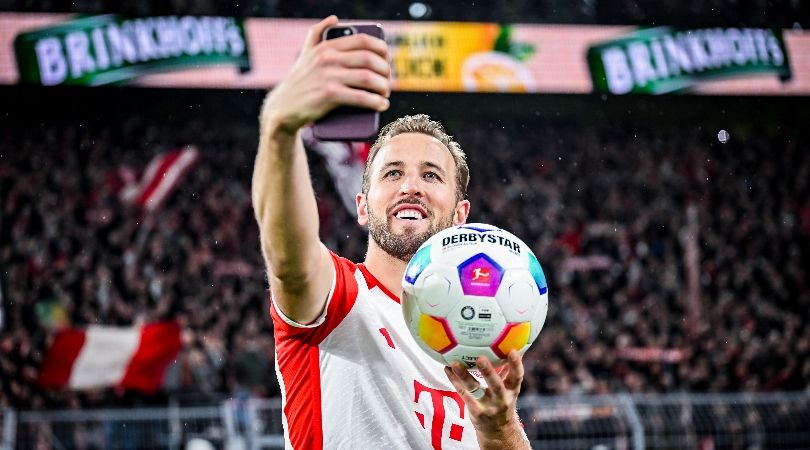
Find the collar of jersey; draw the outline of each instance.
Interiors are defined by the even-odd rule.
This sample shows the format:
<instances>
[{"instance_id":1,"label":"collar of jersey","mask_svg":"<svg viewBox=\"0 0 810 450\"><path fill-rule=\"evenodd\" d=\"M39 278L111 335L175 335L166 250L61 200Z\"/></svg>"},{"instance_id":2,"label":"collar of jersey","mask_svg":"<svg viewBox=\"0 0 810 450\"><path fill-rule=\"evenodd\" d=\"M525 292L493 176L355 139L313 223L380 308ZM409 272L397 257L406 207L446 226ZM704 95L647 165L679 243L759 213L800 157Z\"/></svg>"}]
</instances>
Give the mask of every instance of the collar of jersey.
<instances>
[{"instance_id":1,"label":"collar of jersey","mask_svg":"<svg viewBox=\"0 0 810 450\"><path fill-rule=\"evenodd\" d=\"M377 287L392 300L399 304L401 299L395 295L373 276L368 270L363 263L357 265L364 277L368 286L369 290L374 289L372 288Z\"/></svg>"}]
</instances>

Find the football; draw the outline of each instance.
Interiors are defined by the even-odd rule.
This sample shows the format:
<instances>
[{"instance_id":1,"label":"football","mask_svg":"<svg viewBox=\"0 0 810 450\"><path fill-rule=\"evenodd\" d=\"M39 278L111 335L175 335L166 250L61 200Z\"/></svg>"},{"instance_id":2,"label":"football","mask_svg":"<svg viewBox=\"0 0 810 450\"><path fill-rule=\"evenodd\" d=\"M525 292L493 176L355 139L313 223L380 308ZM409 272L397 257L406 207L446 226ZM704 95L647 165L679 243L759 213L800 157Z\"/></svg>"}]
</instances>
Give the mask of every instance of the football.
<instances>
[{"instance_id":1,"label":"football","mask_svg":"<svg viewBox=\"0 0 810 450\"><path fill-rule=\"evenodd\" d=\"M548 309L548 288L543 270L537 258L526 244L512 234L502 229L487 224L465 224L446 229L431 237L421 246L410 260L403 277L402 308L408 328L420 347L435 360L445 365L458 361L472 368L478 356L485 356L497 367L504 363L509 352L514 349L522 355L539 335L545 321Z\"/></svg>"}]
</instances>

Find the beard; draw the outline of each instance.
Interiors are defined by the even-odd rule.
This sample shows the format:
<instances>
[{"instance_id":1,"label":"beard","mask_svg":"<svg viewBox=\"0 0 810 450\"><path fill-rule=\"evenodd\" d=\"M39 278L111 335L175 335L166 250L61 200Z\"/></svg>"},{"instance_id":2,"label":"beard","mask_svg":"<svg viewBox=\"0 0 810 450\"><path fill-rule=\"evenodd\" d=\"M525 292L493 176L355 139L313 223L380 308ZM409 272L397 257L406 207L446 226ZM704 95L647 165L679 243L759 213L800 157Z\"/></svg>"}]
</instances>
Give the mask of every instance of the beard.
<instances>
[{"instance_id":1,"label":"beard","mask_svg":"<svg viewBox=\"0 0 810 450\"><path fill-rule=\"evenodd\" d=\"M431 221L427 230L423 232L416 232L414 227L406 227L402 234L396 234L392 231L389 216L378 217L369 207L368 213L369 217L368 229L371 239L384 251L388 254L402 261L407 262L411 259L421 245L435 234L453 225L453 213L443 219L439 218L436 222ZM432 218L432 213L429 212L428 220ZM412 201L407 203L411 203L420 204L422 203Z\"/></svg>"}]
</instances>

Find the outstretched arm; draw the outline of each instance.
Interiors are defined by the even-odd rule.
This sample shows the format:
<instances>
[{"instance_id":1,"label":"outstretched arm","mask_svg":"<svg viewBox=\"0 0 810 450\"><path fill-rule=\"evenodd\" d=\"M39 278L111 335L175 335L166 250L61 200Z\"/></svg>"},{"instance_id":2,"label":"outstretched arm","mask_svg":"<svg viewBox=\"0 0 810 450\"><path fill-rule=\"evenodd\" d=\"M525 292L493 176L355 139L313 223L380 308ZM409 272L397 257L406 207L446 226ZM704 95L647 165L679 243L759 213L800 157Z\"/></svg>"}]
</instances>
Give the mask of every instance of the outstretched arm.
<instances>
[{"instance_id":1,"label":"outstretched arm","mask_svg":"<svg viewBox=\"0 0 810 450\"><path fill-rule=\"evenodd\" d=\"M260 117L260 140L252 180L252 198L255 216L259 226L262 251L266 264L275 306L281 309L286 316L299 323L311 323L322 313L331 283L331 263L329 253L320 242L317 209L306 157L300 134L301 128L318 119L337 106L344 105L368 108L380 111L387 109L390 92L387 46L384 41L364 34L360 34L319 42L324 29L337 23L336 16L331 16L311 28L301 53L290 74L266 96Z\"/></svg>"}]
</instances>

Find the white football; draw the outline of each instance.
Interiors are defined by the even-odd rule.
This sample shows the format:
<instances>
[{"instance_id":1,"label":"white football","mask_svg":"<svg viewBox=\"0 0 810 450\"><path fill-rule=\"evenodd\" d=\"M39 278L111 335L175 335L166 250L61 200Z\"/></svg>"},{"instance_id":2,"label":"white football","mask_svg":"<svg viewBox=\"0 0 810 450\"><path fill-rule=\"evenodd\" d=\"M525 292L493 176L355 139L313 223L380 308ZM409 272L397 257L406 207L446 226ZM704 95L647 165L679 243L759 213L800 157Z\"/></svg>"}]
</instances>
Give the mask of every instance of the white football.
<instances>
[{"instance_id":1,"label":"white football","mask_svg":"<svg viewBox=\"0 0 810 450\"><path fill-rule=\"evenodd\" d=\"M548 290L543 270L537 258L526 244L509 232L487 224L465 224L446 229L433 236L420 247L408 264L403 279L402 308L409 330L420 347L435 360L447 366L458 360L471 368L479 356L486 356L496 367L504 364L507 353L516 349L522 356L539 334L545 321L548 309Z\"/></svg>"}]
</instances>

